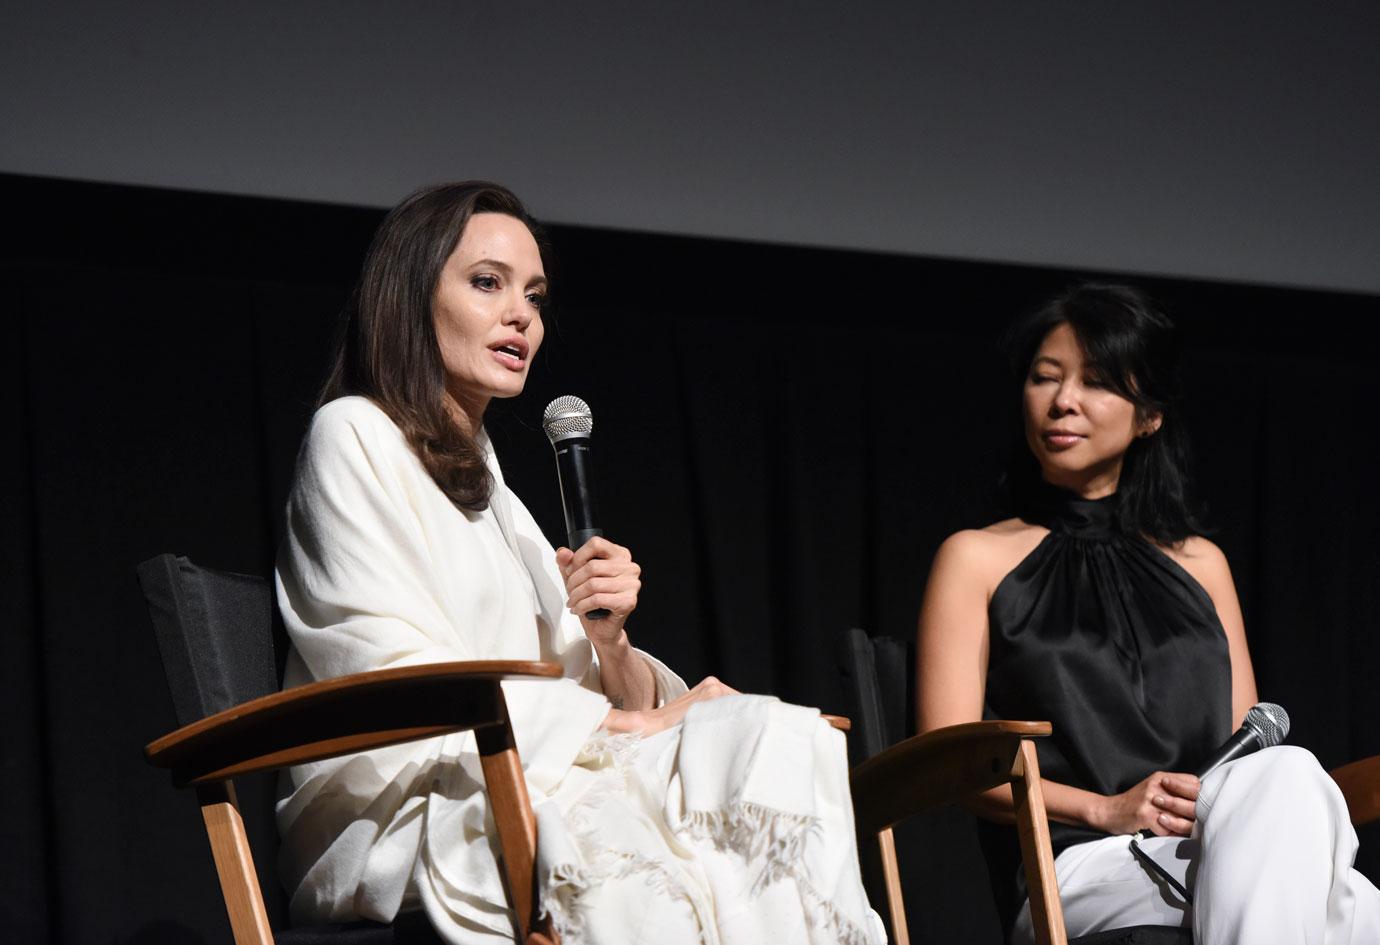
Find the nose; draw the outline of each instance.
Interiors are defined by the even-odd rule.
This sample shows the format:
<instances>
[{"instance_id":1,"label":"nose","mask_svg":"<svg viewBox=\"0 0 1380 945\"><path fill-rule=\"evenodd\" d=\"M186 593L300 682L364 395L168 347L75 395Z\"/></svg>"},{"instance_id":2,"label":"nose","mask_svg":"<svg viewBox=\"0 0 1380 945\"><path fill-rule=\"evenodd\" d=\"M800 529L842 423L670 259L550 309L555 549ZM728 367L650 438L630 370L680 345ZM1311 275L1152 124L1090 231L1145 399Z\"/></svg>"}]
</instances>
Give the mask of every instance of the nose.
<instances>
[{"instance_id":1,"label":"nose","mask_svg":"<svg viewBox=\"0 0 1380 945\"><path fill-rule=\"evenodd\" d=\"M1060 385L1051 404L1050 412L1052 416L1061 417L1077 412L1078 408L1077 391L1075 383L1072 379L1066 379Z\"/></svg>"},{"instance_id":2,"label":"nose","mask_svg":"<svg viewBox=\"0 0 1380 945\"><path fill-rule=\"evenodd\" d=\"M510 295L504 312L503 323L512 326L520 331L524 331L536 315L528 301L524 290L518 289L514 295Z\"/></svg>"}]
</instances>

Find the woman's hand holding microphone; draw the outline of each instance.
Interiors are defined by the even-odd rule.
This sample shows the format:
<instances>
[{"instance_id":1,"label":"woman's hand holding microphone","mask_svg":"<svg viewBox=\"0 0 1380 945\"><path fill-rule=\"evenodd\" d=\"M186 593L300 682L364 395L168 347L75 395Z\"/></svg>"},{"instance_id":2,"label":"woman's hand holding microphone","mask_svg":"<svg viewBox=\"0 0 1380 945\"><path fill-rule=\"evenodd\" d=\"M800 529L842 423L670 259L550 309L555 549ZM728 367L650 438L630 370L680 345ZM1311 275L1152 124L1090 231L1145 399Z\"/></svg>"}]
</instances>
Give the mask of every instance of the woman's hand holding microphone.
<instances>
[{"instance_id":1,"label":"woman's hand holding microphone","mask_svg":"<svg viewBox=\"0 0 1380 945\"><path fill-rule=\"evenodd\" d=\"M647 736L679 724L692 704L737 692L713 677L708 677L684 694L655 709L655 683L650 668L631 647L625 629L626 620L637 607L641 571L628 549L601 537L593 537L575 552L563 547L556 550L556 560L564 578L568 596L567 607L578 616L588 638L598 654L605 693L613 704L603 726L613 733L639 732ZM607 610L609 615L591 619L590 611Z\"/></svg>"},{"instance_id":2,"label":"woman's hand holding microphone","mask_svg":"<svg viewBox=\"0 0 1380 945\"><path fill-rule=\"evenodd\" d=\"M636 608L641 585L640 568L633 560L629 550L602 537L593 537L576 551L561 546L556 552L556 560L564 578L568 596L566 606L579 617L588 639L600 652L627 642L624 627L627 619ZM603 609L609 615L591 620L588 613Z\"/></svg>"}]
</instances>

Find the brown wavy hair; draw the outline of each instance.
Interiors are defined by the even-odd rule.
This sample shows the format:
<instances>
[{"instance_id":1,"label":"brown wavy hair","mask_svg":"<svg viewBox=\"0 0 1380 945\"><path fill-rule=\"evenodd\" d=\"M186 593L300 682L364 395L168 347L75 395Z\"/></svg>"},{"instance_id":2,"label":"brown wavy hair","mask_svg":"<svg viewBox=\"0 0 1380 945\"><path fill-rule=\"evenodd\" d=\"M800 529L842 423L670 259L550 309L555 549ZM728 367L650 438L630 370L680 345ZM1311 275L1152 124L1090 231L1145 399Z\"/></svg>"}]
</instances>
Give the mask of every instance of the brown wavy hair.
<instances>
[{"instance_id":1,"label":"brown wavy hair","mask_svg":"<svg viewBox=\"0 0 1380 945\"><path fill-rule=\"evenodd\" d=\"M545 263L549 249L543 233L517 197L505 187L483 180L429 186L414 192L389 212L374 235L357 285L342 315L329 375L318 400L318 406L348 394L368 397L393 420L440 489L461 509L479 512L487 507L494 487L481 446L452 418L445 401L445 373L434 328L433 301L443 267L458 244L471 217L477 213L502 213L520 220L533 235Z\"/></svg>"}]
</instances>

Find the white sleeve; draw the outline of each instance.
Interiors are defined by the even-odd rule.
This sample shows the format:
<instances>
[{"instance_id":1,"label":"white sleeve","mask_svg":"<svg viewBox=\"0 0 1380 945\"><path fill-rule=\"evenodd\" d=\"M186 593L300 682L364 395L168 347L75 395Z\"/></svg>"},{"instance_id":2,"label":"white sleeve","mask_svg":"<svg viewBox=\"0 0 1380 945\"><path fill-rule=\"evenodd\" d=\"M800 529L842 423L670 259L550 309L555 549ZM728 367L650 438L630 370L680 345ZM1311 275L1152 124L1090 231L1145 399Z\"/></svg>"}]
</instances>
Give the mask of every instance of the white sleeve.
<instances>
[{"instance_id":1,"label":"white sleeve","mask_svg":"<svg viewBox=\"0 0 1380 945\"><path fill-rule=\"evenodd\" d=\"M306 439L288 509L287 531L278 566L278 594L284 621L298 655L314 680L403 665L495 658L494 653L478 652L467 627L455 626L446 609L446 594L454 594L457 576L439 574L418 515L417 491L435 486L421 474L399 431L375 406L337 400L318 412ZM559 781L587 738L602 722L610 706L600 693L579 686L577 680L505 682L504 690L523 762L533 786L545 790ZM535 633L530 621L513 632Z\"/></svg>"},{"instance_id":2,"label":"white sleeve","mask_svg":"<svg viewBox=\"0 0 1380 945\"><path fill-rule=\"evenodd\" d=\"M365 410L336 401L316 413L302 450L287 511L287 528L277 567L278 597L285 623L294 646L313 678L320 679L402 665L480 658L450 626L436 591L436 578L415 512L410 506L405 475L399 467L398 445L387 440L402 437L381 415L377 423Z\"/></svg>"}]
</instances>

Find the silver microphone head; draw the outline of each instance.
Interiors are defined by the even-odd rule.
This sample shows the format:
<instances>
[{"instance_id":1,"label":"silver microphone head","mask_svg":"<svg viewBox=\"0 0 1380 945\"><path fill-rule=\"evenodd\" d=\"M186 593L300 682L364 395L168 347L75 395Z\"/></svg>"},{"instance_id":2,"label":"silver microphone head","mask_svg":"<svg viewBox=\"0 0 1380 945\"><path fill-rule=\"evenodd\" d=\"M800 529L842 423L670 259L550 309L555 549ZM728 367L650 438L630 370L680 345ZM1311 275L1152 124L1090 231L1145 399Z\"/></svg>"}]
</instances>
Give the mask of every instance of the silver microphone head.
<instances>
[{"instance_id":1,"label":"silver microphone head","mask_svg":"<svg viewBox=\"0 0 1380 945\"><path fill-rule=\"evenodd\" d=\"M545 409L542 422L545 433L553 445L568 438L589 436L593 427L592 413L588 405L579 397L567 395L554 399Z\"/></svg>"},{"instance_id":2,"label":"silver microphone head","mask_svg":"<svg viewBox=\"0 0 1380 945\"><path fill-rule=\"evenodd\" d=\"M1251 707L1246 714L1243 725L1251 728L1259 737L1263 748L1274 747L1282 743L1287 736L1290 728L1290 722L1287 712L1277 704L1261 702Z\"/></svg>"}]
</instances>

